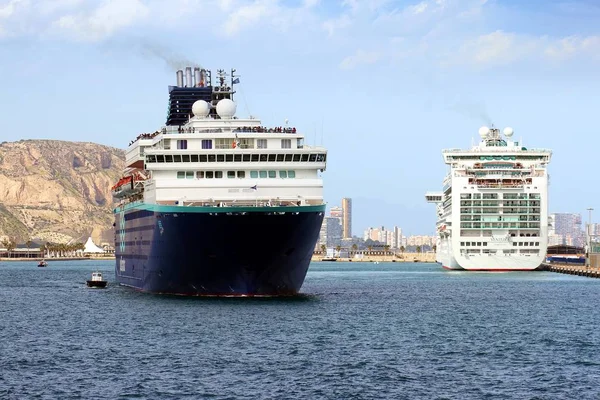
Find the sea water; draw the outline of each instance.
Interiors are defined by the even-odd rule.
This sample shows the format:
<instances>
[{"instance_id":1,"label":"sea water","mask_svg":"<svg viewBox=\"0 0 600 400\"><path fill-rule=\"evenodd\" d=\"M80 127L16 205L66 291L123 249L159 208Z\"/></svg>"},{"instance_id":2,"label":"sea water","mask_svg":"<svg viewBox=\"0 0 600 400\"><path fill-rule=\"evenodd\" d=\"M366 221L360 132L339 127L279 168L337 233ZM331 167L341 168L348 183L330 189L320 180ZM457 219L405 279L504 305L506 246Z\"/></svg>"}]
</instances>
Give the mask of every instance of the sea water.
<instances>
[{"instance_id":1,"label":"sea water","mask_svg":"<svg viewBox=\"0 0 600 400\"><path fill-rule=\"evenodd\" d=\"M592 399L600 397L600 306L600 280L546 272L482 273L446 271L436 264L388 263L314 263L309 270L301 295L293 298L189 298L143 294L115 284L113 261L50 261L47 268L38 268L36 262L0 263L0 399L93 399L97 398L202 399ZM107 289L87 289L85 282L98 269L110 283Z\"/></svg>"}]
</instances>

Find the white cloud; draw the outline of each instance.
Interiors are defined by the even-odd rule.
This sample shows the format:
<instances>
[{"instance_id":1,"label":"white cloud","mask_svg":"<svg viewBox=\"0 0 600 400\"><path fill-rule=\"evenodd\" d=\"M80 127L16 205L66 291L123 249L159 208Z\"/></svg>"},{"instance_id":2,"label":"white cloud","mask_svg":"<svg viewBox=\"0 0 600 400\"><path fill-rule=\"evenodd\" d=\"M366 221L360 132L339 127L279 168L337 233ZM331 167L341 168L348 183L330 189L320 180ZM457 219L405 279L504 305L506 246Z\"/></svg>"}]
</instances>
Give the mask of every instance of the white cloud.
<instances>
[{"instance_id":1,"label":"white cloud","mask_svg":"<svg viewBox=\"0 0 600 400\"><path fill-rule=\"evenodd\" d=\"M233 0L218 0L217 3L218 6L221 10L226 12L232 9L233 7Z\"/></svg>"},{"instance_id":2,"label":"white cloud","mask_svg":"<svg viewBox=\"0 0 600 400\"><path fill-rule=\"evenodd\" d=\"M315 50L322 54L330 54L338 60L340 68L349 69L367 64L382 63L450 68L454 66L488 68L529 61L551 61L555 63L565 63L577 58L598 60L600 56L600 35L577 36L565 35L526 35L519 32L519 25L511 26L510 31L498 29L502 24L489 31L490 17L497 17L500 4L486 0L413 0L400 6L396 0L342 0L337 8L322 0L296 0L294 3L284 0L147 0L0 0L0 40L8 40L12 37L26 36L32 38L49 37L60 40L98 42L118 38L123 32L135 29L135 33L152 41L161 35L174 31L184 34L193 34L202 30L207 36L223 40L255 38L258 34L264 40L283 38L309 51ZM504 10L504 20L510 21L510 11Z\"/></svg>"},{"instance_id":3,"label":"white cloud","mask_svg":"<svg viewBox=\"0 0 600 400\"><path fill-rule=\"evenodd\" d=\"M303 0L303 6L306 8L310 8L314 7L320 3L320 0Z\"/></svg>"},{"instance_id":4,"label":"white cloud","mask_svg":"<svg viewBox=\"0 0 600 400\"><path fill-rule=\"evenodd\" d=\"M340 68L345 69L352 69L358 66L367 64L373 64L379 61L382 56L380 52L376 51L366 51L359 49L352 55L345 58L340 64Z\"/></svg>"},{"instance_id":5,"label":"white cloud","mask_svg":"<svg viewBox=\"0 0 600 400\"><path fill-rule=\"evenodd\" d=\"M581 55L589 55L597 59L600 54L600 36L594 36L582 37L575 36L571 36L560 39L545 46L544 55L550 58L550 59L560 61Z\"/></svg>"},{"instance_id":6,"label":"white cloud","mask_svg":"<svg viewBox=\"0 0 600 400\"><path fill-rule=\"evenodd\" d=\"M508 33L501 31L496 31L491 33L482 35L476 38L468 40L461 45L456 54L455 62L471 64L479 66L502 65L509 64L530 54L535 50L538 45L538 40L534 38L530 38L526 36L520 36L514 33Z\"/></svg>"},{"instance_id":7,"label":"white cloud","mask_svg":"<svg viewBox=\"0 0 600 400\"><path fill-rule=\"evenodd\" d=\"M269 16L273 16L277 11L278 5L276 1L272 0L257 0L252 3L238 8L230 14L225 23L225 31L228 35L232 36L249 27L257 25L260 21Z\"/></svg>"},{"instance_id":8,"label":"white cloud","mask_svg":"<svg viewBox=\"0 0 600 400\"><path fill-rule=\"evenodd\" d=\"M84 12L62 16L51 24L56 30L69 36L77 40L86 41L96 41L104 39L112 35L117 31L121 29L126 28L145 18L149 13L148 8L139 0L104 0L101 5L90 12Z\"/></svg>"},{"instance_id":9,"label":"white cloud","mask_svg":"<svg viewBox=\"0 0 600 400\"><path fill-rule=\"evenodd\" d=\"M420 14L426 11L428 7L428 3L424 1L417 4L410 6L407 8L411 13L416 14Z\"/></svg>"},{"instance_id":10,"label":"white cloud","mask_svg":"<svg viewBox=\"0 0 600 400\"><path fill-rule=\"evenodd\" d=\"M532 36L500 31L495 31L464 42L453 56L443 61L444 65L472 65L478 67L491 67L511 64L529 59L535 61L564 61L581 56L597 58L600 53L600 36L579 37L575 36L552 38L545 36Z\"/></svg>"},{"instance_id":11,"label":"white cloud","mask_svg":"<svg viewBox=\"0 0 600 400\"><path fill-rule=\"evenodd\" d=\"M352 20L350 16L346 14L344 14L336 18L327 20L322 23L322 28L327 31L328 35L332 36L340 30L344 29L352 24Z\"/></svg>"},{"instance_id":12,"label":"white cloud","mask_svg":"<svg viewBox=\"0 0 600 400\"><path fill-rule=\"evenodd\" d=\"M22 5L27 3L27 1L23 0L10 0L6 5L2 6L0 6L0 19L6 19L10 17L14 14L17 7L20 2Z\"/></svg>"},{"instance_id":13,"label":"white cloud","mask_svg":"<svg viewBox=\"0 0 600 400\"><path fill-rule=\"evenodd\" d=\"M30 7L30 0L11 0L0 6L0 39L11 37L19 36L22 32L26 31L26 26L20 23L15 24L14 21L26 13Z\"/></svg>"}]
</instances>

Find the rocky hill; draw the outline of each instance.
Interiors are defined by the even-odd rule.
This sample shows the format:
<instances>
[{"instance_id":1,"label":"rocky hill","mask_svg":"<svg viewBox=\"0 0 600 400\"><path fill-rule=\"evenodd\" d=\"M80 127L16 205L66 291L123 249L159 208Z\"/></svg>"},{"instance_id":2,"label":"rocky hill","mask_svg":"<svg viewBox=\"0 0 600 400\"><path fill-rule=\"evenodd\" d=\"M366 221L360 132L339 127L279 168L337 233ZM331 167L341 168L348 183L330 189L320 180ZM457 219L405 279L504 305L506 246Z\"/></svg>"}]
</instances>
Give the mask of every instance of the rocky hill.
<instances>
[{"instance_id":1,"label":"rocky hill","mask_svg":"<svg viewBox=\"0 0 600 400\"><path fill-rule=\"evenodd\" d=\"M110 188L120 177L124 164L124 151L118 149L92 143L72 142L53 140L23 140L16 142L4 142L0 144L0 236L15 237L20 243L35 238L58 243L65 243L72 240L85 242L89 235L97 243L113 241L113 225L112 209L113 203Z\"/></svg>"}]
</instances>

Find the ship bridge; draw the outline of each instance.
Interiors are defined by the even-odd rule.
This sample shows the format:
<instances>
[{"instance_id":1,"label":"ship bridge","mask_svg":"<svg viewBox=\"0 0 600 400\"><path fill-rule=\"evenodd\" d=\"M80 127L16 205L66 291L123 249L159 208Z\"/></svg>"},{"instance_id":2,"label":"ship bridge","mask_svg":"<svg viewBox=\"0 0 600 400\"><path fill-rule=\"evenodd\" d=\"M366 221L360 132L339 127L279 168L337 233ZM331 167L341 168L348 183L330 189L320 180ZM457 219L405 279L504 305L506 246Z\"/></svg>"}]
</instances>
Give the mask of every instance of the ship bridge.
<instances>
[{"instance_id":1,"label":"ship bridge","mask_svg":"<svg viewBox=\"0 0 600 400\"><path fill-rule=\"evenodd\" d=\"M443 196L442 192L427 192L425 195L426 201L430 203L441 203L442 201Z\"/></svg>"}]
</instances>

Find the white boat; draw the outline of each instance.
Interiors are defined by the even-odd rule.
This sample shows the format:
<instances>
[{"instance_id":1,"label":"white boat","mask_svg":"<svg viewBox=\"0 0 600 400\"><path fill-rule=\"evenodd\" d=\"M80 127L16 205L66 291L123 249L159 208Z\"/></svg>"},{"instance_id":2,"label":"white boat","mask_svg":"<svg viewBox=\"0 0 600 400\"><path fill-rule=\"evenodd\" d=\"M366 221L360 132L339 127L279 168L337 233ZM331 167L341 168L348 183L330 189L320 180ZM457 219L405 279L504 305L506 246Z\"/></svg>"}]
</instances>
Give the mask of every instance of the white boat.
<instances>
[{"instance_id":1,"label":"white boat","mask_svg":"<svg viewBox=\"0 0 600 400\"><path fill-rule=\"evenodd\" d=\"M552 152L546 149L529 149L512 139L514 132L512 128L505 128L502 136L498 128L480 127L481 142L470 149L448 149L443 151L444 162L451 167L443 182L443 191L426 193L426 201L437 204L437 248L436 261L446 269L457 270L508 271L533 270L539 267L545 258L548 241L548 180L547 167L550 161Z\"/></svg>"},{"instance_id":2,"label":"white boat","mask_svg":"<svg viewBox=\"0 0 600 400\"><path fill-rule=\"evenodd\" d=\"M91 280L87 280L86 282L88 287L105 288L107 285L107 281L104 280L101 272L93 272L92 275Z\"/></svg>"}]
</instances>

